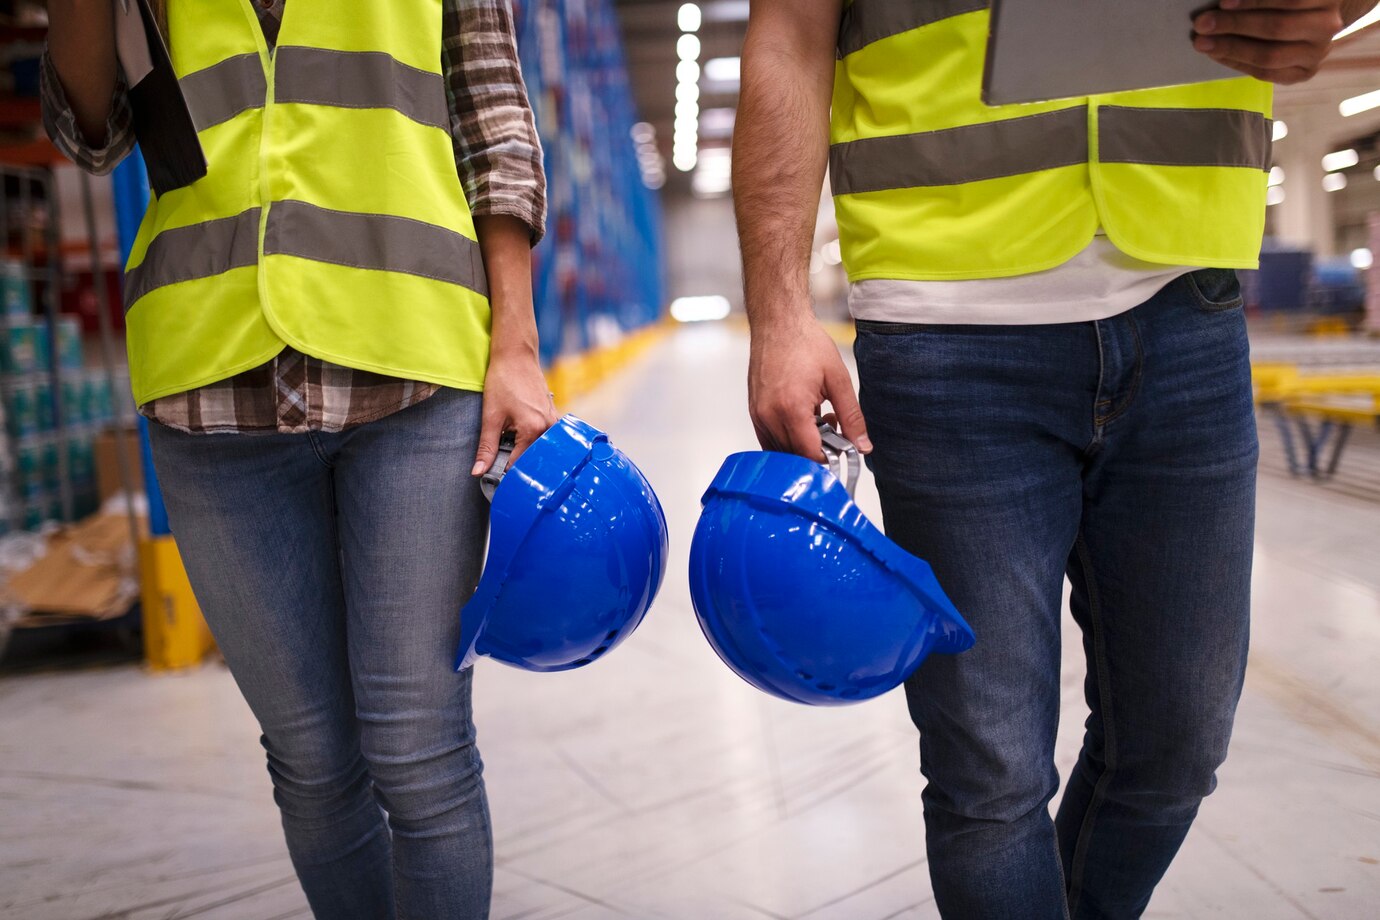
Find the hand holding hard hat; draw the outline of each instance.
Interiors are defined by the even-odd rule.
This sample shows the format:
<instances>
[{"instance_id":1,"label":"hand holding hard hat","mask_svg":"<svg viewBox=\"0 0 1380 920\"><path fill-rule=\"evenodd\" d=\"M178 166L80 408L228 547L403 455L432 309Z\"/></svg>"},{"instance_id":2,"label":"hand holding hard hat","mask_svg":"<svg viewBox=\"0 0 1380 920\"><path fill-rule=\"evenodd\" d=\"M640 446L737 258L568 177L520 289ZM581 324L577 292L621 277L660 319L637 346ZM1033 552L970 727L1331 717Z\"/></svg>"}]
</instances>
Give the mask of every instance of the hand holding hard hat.
<instances>
[{"instance_id":1,"label":"hand holding hard hat","mask_svg":"<svg viewBox=\"0 0 1380 920\"><path fill-rule=\"evenodd\" d=\"M851 496L861 467L855 448L821 420L819 427L830 469L801 456L767 451L741 452L728 457L706 493L690 556L690 586L694 608L705 636L724 662L754 687L784 699L814 705L848 704L875 697L898 686L932 652L959 653L974 645L974 633L940 588L928 564L903 550L868 521Z\"/></svg>"},{"instance_id":2,"label":"hand holding hard hat","mask_svg":"<svg viewBox=\"0 0 1380 920\"><path fill-rule=\"evenodd\" d=\"M490 546L477 591L461 612L461 635L455 668L464 669L482 655L530 671L560 671L589 664L626 639L638 626L659 590L666 564L667 532L664 514L652 488L635 465L610 443L606 433L568 414L534 442L509 467L510 443L483 478L483 486L492 503Z\"/></svg>"}]
</instances>

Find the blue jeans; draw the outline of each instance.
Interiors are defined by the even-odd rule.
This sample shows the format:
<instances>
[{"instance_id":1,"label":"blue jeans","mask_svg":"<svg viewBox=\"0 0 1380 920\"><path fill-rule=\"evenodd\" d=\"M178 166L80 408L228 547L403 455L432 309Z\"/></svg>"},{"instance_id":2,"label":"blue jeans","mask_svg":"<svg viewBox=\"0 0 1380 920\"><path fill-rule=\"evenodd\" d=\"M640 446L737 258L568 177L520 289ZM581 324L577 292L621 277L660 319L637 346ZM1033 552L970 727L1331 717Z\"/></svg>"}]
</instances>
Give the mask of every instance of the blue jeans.
<instances>
[{"instance_id":1,"label":"blue jeans","mask_svg":"<svg viewBox=\"0 0 1380 920\"><path fill-rule=\"evenodd\" d=\"M446 389L410 408L337 434L190 435L156 424L150 426L156 465L176 539L198 600L237 683L258 721L291 858L314 914L320 920L402 918L429 920L487 917L492 881L491 829L471 715L471 671L452 671L460 607L477 582L485 546L488 507L469 472L479 435L481 394Z\"/></svg>"},{"instance_id":2,"label":"blue jeans","mask_svg":"<svg viewBox=\"0 0 1380 920\"><path fill-rule=\"evenodd\" d=\"M946 918L1130 918L1139 916L1176 853L1225 756L1247 655L1257 445L1240 290L1232 271L1202 270L1180 278L1128 313L1097 322L1027 326L930 326L859 322L855 350L887 533L926 561L979 637L973 651L929 658L906 684L910 713L919 730L929 864L937 905ZM1060 780L1052 762L1060 704L1061 588L1066 573L1087 662L1085 696L1090 709L1082 750L1054 819L1047 812Z\"/></svg>"}]
</instances>

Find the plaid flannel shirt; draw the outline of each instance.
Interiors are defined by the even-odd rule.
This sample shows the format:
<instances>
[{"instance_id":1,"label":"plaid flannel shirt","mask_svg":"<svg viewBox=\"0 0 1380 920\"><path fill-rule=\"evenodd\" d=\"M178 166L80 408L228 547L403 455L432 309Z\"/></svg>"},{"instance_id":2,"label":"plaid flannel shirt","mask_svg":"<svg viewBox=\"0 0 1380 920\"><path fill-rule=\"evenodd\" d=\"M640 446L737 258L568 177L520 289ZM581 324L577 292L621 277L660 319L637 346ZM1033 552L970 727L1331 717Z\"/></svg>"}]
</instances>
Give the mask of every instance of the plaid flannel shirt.
<instances>
[{"instance_id":1,"label":"plaid flannel shirt","mask_svg":"<svg viewBox=\"0 0 1380 920\"><path fill-rule=\"evenodd\" d=\"M456 165L474 216L501 214L517 217L530 227L534 245L544 231L546 203L542 153L518 60L513 19L507 0L444 0L442 70L447 83ZM155 400L139 408L144 415L166 425L192 433L225 433L338 431L397 412L434 394L438 386L344 367L286 348L266 364L218 382ZM51 64L45 54L42 85L43 122L55 144L80 167L95 174L107 174L134 146L131 111L123 82L117 87L103 145L94 147L85 140ZM275 42L285 0L256 0L260 21L270 45Z\"/></svg>"}]
</instances>

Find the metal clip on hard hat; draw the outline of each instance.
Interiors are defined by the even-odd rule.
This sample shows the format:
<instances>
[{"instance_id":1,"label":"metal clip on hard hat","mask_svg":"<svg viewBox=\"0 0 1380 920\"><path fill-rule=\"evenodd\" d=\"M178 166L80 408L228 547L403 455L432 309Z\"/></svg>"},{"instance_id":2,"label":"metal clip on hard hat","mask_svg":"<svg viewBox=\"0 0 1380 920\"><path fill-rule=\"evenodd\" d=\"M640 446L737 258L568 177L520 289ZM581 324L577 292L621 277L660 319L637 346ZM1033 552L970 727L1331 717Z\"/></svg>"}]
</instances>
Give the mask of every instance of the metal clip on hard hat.
<instances>
[{"instance_id":1,"label":"metal clip on hard hat","mask_svg":"<svg viewBox=\"0 0 1380 920\"><path fill-rule=\"evenodd\" d=\"M817 416L816 424L820 434L822 451L829 471L842 481L849 495L854 496L861 469L861 460L856 447L825 420Z\"/></svg>"},{"instance_id":2,"label":"metal clip on hard hat","mask_svg":"<svg viewBox=\"0 0 1380 920\"><path fill-rule=\"evenodd\" d=\"M705 637L724 662L751 685L786 700L815 705L847 704L875 697L901 684L930 652L959 653L974 645L974 633L939 586L928 564L898 547L866 518L851 497L862 464L853 446L821 421L821 435L830 469L803 457L777 452L743 452L728 457L702 499L703 508L693 539L690 556L690 589L695 610Z\"/></svg>"},{"instance_id":3,"label":"metal clip on hard hat","mask_svg":"<svg viewBox=\"0 0 1380 920\"><path fill-rule=\"evenodd\" d=\"M490 542L484 570L475 594L461 611L461 635L455 668L469 667L481 654L529 671L556 671L580 667L602 656L633 633L652 603L664 576L668 531L662 509L649 483L628 457L611 445L607 434L568 414L526 449L511 465L512 440L501 441L498 459L480 483L491 503Z\"/></svg>"}]
</instances>

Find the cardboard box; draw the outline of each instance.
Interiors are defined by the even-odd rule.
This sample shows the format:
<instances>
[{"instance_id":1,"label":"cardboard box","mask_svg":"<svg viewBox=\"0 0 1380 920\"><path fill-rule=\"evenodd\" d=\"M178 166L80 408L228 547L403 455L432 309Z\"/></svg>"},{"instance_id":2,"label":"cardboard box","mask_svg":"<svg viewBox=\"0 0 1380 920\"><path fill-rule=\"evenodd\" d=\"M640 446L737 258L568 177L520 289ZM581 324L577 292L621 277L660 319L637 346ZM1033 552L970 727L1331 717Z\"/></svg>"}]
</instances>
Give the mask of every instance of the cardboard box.
<instances>
[{"instance_id":1,"label":"cardboard box","mask_svg":"<svg viewBox=\"0 0 1380 920\"><path fill-rule=\"evenodd\" d=\"M96 436L94 448L98 497L102 501L125 488L121 480L116 434L114 429L106 429ZM121 435L131 478L130 488L137 494L142 493L144 486L138 429L131 426L122 429Z\"/></svg>"},{"instance_id":2,"label":"cardboard box","mask_svg":"<svg viewBox=\"0 0 1380 920\"><path fill-rule=\"evenodd\" d=\"M46 554L27 569L12 576L8 587L20 604L31 612L19 625L40 625L54 618L104 619L124 615L140 593L129 517L121 514L99 514L54 533L48 540ZM147 529L145 519L136 521L142 535Z\"/></svg>"}]
</instances>

